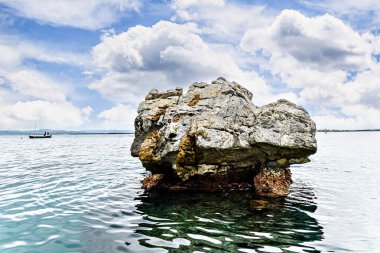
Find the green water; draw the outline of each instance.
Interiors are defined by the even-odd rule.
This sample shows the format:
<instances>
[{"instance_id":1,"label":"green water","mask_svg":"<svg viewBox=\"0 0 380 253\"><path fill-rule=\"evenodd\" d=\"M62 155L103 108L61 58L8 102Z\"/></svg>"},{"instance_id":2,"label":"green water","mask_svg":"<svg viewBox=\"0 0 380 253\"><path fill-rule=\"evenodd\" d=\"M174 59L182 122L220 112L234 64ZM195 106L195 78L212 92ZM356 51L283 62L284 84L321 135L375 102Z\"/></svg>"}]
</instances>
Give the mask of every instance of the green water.
<instances>
[{"instance_id":1,"label":"green water","mask_svg":"<svg viewBox=\"0 0 380 253\"><path fill-rule=\"evenodd\" d=\"M139 160L130 156L129 149L133 137L126 135L55 136L49 140L29 140L18 136L4 135L0 136L1 157L0 162L0 252L12 253L27 252L200 252L377 252L380 247L379 201L380 163L380 133L320 133L318 137L319 150L310 163L292 167L293 181L291 193L287 198L273 199L260 198L249 192L226 192L214 194L146 194L140 188L140 181L147 175Z\"/></svg>"}]
</instances>

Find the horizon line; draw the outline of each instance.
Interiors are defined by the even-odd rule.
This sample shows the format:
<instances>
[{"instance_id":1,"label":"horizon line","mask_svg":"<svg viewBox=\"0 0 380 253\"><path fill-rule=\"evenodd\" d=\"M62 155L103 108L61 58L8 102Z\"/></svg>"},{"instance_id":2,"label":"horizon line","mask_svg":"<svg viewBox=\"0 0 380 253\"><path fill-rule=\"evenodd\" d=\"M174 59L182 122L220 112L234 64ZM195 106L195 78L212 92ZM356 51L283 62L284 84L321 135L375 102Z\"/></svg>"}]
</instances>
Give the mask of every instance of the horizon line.
<instances>
[{"instance_id":1,"label":"horizon line","mask_svg":"<svg viewBox=\"0 0 380 253\"><path fill-rule=\"evenodd\" d=\"M101 129L95 129L77 130L73 130L53 129L42 128L40 129L35 130L38 131L43 131L62 132L66 132L71 133L80 132L84 133L88 132L97 133L113 133L111 132L120 133L132 133L136 132L134 130L126 129L105 129L107 130ZM325 128L323 129L318 129L315 131L320 132L340 132L359 131L380 131L380 128L376 128L356 129L329 129ZM33 129L28 129L26 130L0 130L0 133L9 132L27 132L36 131Z\"/></svg>"}]
</instances>

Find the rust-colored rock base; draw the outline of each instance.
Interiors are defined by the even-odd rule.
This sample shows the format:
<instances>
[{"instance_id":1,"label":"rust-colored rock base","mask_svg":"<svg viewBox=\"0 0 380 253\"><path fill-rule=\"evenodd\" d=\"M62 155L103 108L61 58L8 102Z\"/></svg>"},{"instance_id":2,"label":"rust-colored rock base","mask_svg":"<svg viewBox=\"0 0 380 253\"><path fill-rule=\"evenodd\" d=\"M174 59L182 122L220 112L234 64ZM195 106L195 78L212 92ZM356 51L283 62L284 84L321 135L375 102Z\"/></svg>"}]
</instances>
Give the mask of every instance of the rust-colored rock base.
<instances>
[{"instance_id":1,"label":"rust-colored rock base","mask_svg":"<svg viewBox=\"0 0 380 253\"><path fill-rule=\"evenodd\" d=\"M253 188L252 184L249 179L252 179L252 176L248 177L240 178L235 175L232 177L225 176L201 177L194 177L188 180L184 181L176 177L170 176L164 178L161 174L154 174L144 179L142 183L142 188L149 190L160 190L172 192L216 192L228 190L252 190Z\"/></svg>"},{"instance_id":2,"label":"rust-colored rock base","mask_svg":"<svg viewBox=\"0 0 380 253\"><path fill-rule=\"evenodd\" d=\"M215 192L229 190L254 190L257 195L268 197L284 197L288 195L291 182L291 172L289 168L263 168L256 174L252 169L251 173L245 173L229 175L199 176L192 177L187 180L183 180L177 176L173 175L154 174L147 177L142 181L142 188L149 190L160 190L172 192Z\"/></svg>"},{"instance_id":3,"label":"rust-colored rock base","mask_svg":"<svg viewBox=\"0 0 380 253\"><path fill-rule=\"evenodd\" d=\"M142 188L148 190L150 190L159 187L160 183L163 181L164 177L164 175L162 174L154 174L145 178L142 182Z\"/></svg>"},{"instance_id":4,"label":"rust-colored rock base","mask_svg":"<svg viewBox=\"0 0 380 253\"><path fill-rule=\"evenodd\" d=\"M263 196L274 197L287 196L289 193L289 188L292 181L291 178L291 172L289 168L281 168L273 169L263 168L254 178L254 187L257 194Z\"/></svg>"}]
</instances>

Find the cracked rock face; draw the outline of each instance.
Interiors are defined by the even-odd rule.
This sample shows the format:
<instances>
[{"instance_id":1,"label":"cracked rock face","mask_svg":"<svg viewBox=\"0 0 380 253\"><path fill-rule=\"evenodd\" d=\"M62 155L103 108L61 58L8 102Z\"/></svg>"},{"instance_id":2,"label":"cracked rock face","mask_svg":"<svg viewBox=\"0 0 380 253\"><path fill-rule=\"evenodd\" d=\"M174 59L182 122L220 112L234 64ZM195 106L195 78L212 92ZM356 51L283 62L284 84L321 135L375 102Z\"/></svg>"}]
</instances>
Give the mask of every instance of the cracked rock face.
<instances>
[{"instance_id":1,"label":"cracked rock face","mask_svg":"<svg viewBox=\"0 0 380 253\"><path fill-rule=\"evenodd\" d=\"M237 83L227 81L223 78L219 78L210 84L202 82L192 84L185 95L180 87L166 92L150 91L144 101L140 104L135 122L135 138L131 148L132 156L138 156L146 169L152 172L152 176L148 177L142 185L148 189L163 189L175 191L214 191L228 189L255 189L258 194L269 196L287 196L291 179L289 167L291 164L308 162L308 156L315 153L317 149L315 135L316 129L315 124L310 118L306 110L286 100L280 100L262 107L255 106L252 102L252 93Z\"/></svg>"}]
</instances>

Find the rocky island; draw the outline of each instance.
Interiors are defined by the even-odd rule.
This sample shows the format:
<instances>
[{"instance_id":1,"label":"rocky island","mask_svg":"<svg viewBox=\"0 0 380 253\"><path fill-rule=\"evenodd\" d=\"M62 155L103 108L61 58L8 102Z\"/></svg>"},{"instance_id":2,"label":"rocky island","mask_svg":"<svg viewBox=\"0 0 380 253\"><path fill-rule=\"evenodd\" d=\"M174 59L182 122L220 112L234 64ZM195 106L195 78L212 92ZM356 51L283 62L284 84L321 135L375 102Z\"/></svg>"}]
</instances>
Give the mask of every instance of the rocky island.
<instances>
[{"instance_id":1,"label":"rocky island","mask_svg":"<svg viewBox=\"0 0 380 253\"><path fill-rule=\"evenodd\" d=\"M131 148L131 154L139 158L146 169L152 174L143 180L143 187L148 190L191 191L216 191L232 189L254 189L257 194L265 196L287 196L291 182L290 165L309 162L308 156L315 153L317 149L317 145L315 137L316 127L306 110L286 100L281 99L276 102L260 107L252 103L253 94L248 90L236 82L230 82L221 77L209 84L202 82L192 84L184 94L182 88L161 92L152 89L138 107L138 115L135 120L135 138Z\"/></svg>"}]
</instances>

